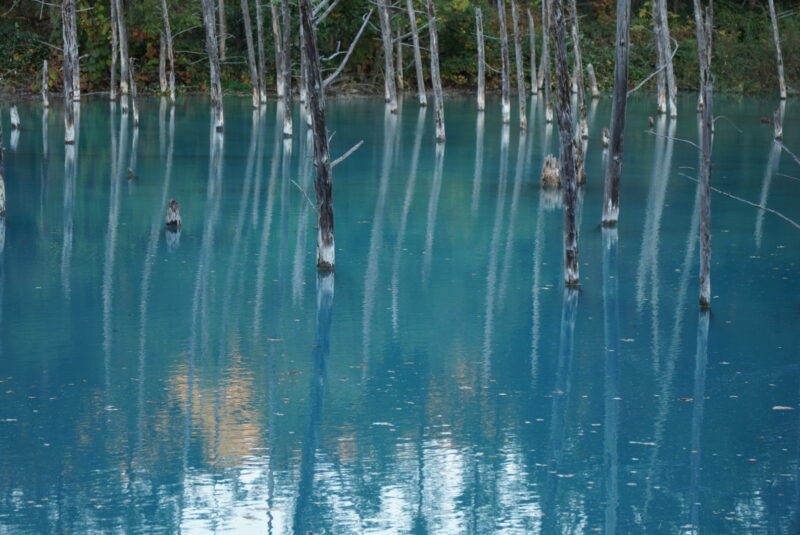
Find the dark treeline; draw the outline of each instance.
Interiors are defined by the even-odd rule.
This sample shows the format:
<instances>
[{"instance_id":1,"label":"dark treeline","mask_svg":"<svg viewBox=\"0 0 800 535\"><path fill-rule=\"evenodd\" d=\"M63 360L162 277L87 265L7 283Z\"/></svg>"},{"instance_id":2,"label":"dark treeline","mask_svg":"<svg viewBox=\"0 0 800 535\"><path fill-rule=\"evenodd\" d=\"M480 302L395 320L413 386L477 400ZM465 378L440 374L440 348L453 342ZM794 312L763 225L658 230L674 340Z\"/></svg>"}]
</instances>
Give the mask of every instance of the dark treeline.
<instances>
[{"instance_id":1,"label":"dark treeline","mask_svg":"<svg viewBox=\"0 0 800 535\"><path fill-rule=\"evenodd\" d=\"M167 5L174 42L176 83L179 92L205 91L208 84L208 67L200 2L171 0L121 0L127 25L129 54L136 61L136 76L141 92L160 91L159 66L165 48L161 45L164 23L161 5ZM715 91L750 93L775 91L775 52L767 0L736 0L715 2ZM40 91L42 61L49 60L49 89L61 91L61 12L57 6L32 0L8 1L0 11L0 74L7 89L31 93ZM478 79L474 8L480 7L485 15L487 72L486 81L488 90L500 90L501 51L497 15L491 0L436 0L442 84L449 90L475 90ZM111 2L107 0L79 0L77 7L81 91L108 91L112 46ZM615 3L611 0L578 0L583 63L594 65L601 91L611 91L614 69ZM229 93L251 92L245 17L239 2L215 0L217 11L225 14L219 27L223 90ZM377 17L372 19L340 76L329 90L341 92L381 93L384 67L380 25ZM369 0L340 0L318 27L323 72L335 69L359 31L363 17L375 4ZM691 0L669 0L668 11L671 37L680 43L674 58L676 84L681 90L698 90L696 35ZM631 86L652 73L658 57L653 38L652 1L632 1L631 24L630 77ZM800 49L800 19L792 1L776 5L789 93L800 74L800 56L788 52ZM397 62L404 91L413 91L416 81L411 26L402 1L390 5L392 30L401 40L402 62ZM260 4L267 52L266 89L274 95L276 89L275 55L271 29L272 3ZM425 3L415 1L424 64L429 64ZM532 11L536 34L542 30L540 0L519 1L520 12ZM294 77L300 77L299 40L294 38L292 56ZM251 31L258 21L255 2L249 2ZM290 2L294 28L300 27L296 2ZM519 17L523 33L528 31L527 16ZM525 45L526 65L530 49Z\"/></svg>"}]
</instances>

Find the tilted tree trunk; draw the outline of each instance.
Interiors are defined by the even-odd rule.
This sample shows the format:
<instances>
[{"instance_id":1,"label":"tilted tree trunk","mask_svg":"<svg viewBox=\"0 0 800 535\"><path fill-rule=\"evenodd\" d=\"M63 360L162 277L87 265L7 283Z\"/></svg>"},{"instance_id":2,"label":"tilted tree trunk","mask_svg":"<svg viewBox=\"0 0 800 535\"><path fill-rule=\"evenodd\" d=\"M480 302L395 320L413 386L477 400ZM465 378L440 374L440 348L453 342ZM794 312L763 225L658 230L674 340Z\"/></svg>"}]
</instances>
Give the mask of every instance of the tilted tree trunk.
<instances>
[{"instance_id":1,"label":"tilted tree trunk","mask_svg":"<svg viewBox=\"0 0 800 535\"><path fill-rule=\"evenodd\" d=\"M556 53L555 57L558 98L558 106L557 110L560 144L560 174L563 193L564 211L564 279L566 285L575 285L579 283L578 244L578 232L576 221L577 187L573 151L573 143L574 135L570 100L569 71L567 58L566 27L562 0L552 0L553 16L556 38Z\"/></svg>"},{"instance_id":2,"label":"tilted tree trunk","mask_svg":"<svg viewBox=\"0 0 800 535\"><path fill-rule=\"evenodd\" d=\"M271 8L271 23L273 36L275 55L276 85L276 89L278 98L283 98L284 94L284 84L285 78L283 72L285 62L283 56L283 39L281 31L281 20L277 3L272 1Z\"/></svg>"},{"instance_id":3,"label":"tilted tree trunk","mask_svg":"<svg viewBox=\"0 0 800 535\"><path fill-rule=\"evenodd\" d=\"M225 61L227 58L227 48L226 44L227 36L227 26L224 0L218 0L218 37L219 43L218 48L220 61Z\"/></svg>"},{"instance_id":4,"label":"tilted tree trunk","mask_svg":"<svg viewBox=\"0 0 800 535\"><path fill-rule=\"evenodd\" d=\"M112 102L117 100L117 75L119 47L119 42L117 21L116 4L116 0L110 0L110 17L111 21L110 25L111 35L111 56L110 79L110 85L109 98Z\"/></svg>"},{"instance_id":5,"label":"tilted tree trunk","mask_svg":"<svg viewBox=\"0 0 800 535\"><path fill-rule=\"evenodd\" d=\"M333 270L335 265L334 218L333 209L333 181L325 113L325 98L321 75L316 33L310 0L299 0L302 24L304 29L305 46L308 56L309 106L313 119L314 156L316 171L315 189L318 218L317 251L317 268L323 270Z\"/></svg>"},{"instance_id":6,"label":"tilted tree trunk","mask_svg":"<svg viewBox=\"0 0 800 535\"><path fill-rule=\"evenodd\" d=\"M657 112L664 115L667 111L667 89L665 68L666 58L669 52L664 50L663 43L660 37L663 23L661 19L661 13L659 5L659 0L654 0L652 5L654 37L654 45L656 53L656 69L657 67L656 79Z\"/></svg>"},{"instance_id":7,"label":"tilted tree trunk","mask_svg":"<svg viewBox=\"0 0 800 535\"><path fill-rule=\"evenodd\" d=\"M282 68L284 93L283 97L284 101L284 119L283 132L284 138L290 138L293 134L293 127L292 118L293 106L292 101L293 97L292 86L291 53L291 20L288 0L281 0L281 14L282 24L281 28L282 42L282 54L283 64Z\"/></svg>"},{"instance_id":8,"label":"tilted tree trunk","mask_svg":"<svg viewBox=\"0 0 800 535\"><path fill-rule=\"evenodd\" d=\"M266 66L265 61L265 49L263 23L263 16L261 2L255 2L256 22L257 47L258 59L258 75L259 97L261 103L263 104L267 102L266 91L266 85L265 70Z\"/></svg>"},{"instance_id":9,"label":"tilted tree trunk","mask_svg":"<svg viewBox=\"0 0 800 535\"><path fill-rule=\"evenodd\" d=\"M380 23L382 41L384 58L384 80L385 98L391 113L397 113L397 100L396 77L393 54L393 42L391 20L388 7L385 0L378 0L378 12Z\"/></svg>"},{"instance_id":10,"label":"tilted tree trunk","mask_svg":"<svg viewBox=\"0 0 800 535\"><path fill-rule=\"evenodd\" d=\"M248 0L240 0L243 19L244 31L246 40L248 64L250 72L252 87L252 104L255 109L260 106L260 96L259 79L256 56L253 40L252 29L250 17L250 10ZM257 4L260 0L256 0Z\"/></svg>"},{"instance_id":11,"label":"tilted tree trunk","mask_svg":"<svg viewBox=\"0 0 800 535\"><path fill-rule=\"evenodd\" d=\"M703 107L701 119L700 143L701 161L699 177L700 185L700 243L701 253L699 278L700 296L699 301L701 308L710 308L711 304L710 276L711 254L711 234L710 223L711 211L710 200L711 178L711 167L713 123L712 102L713 84L710 73L710 64L712 41L711 31L712 27L712 18L711 9L707 8L702 25L697 31L704 34L703 38L704 50L700 53L705 56L701 75L701 89L703 96Z\"/></svg>"},{"instance_id":12,"label":"tilted tree trunk","mask_svg":"<svg viewBox=\"0 0 800 535\"><path fill-rule=\"evenodd\" d=\"M48 71L48 61L44 59L43 64L42 73L41 92L43 105L44 109L49 107L48 91L48 82L49 78Z\"/></svg>"},{"instance_id":13,"label":"tilted tree trunk","mask_svg":"<svg viewBox=\"0 0 800 535\"><path fill-rule=\"evenodd\" d=\"M416 20L416 15L413 4L413 0L406 0L406 7L408 14L411 30L412 39L417 82L419 104L423 107L427 106L427 100L424 76L424 72L421 55L419 40L418 28Z\"/></svg>"},{"instance_id":14,"label":"tilted tree trunk","mask_svg":"<svg viewBox=\"0 0 800 535\"><path fill-rule=\"evenodd\" d=\"M75 20L75 0L63 0L61 8L62 18L63 46L63 86L65 106L65 144L74 144L76 135L75 128L74 100L73 95L73 80L74 82L73 70L75 67L74 63L77 57L77 36L75 33L75 24L69 22Z\"/></svg>"},{"instance_id":15,"label":"tilted tree trunk","mask_svg":"<svg viewBox=\"0 0 800 535\"><path fill-rule=\"evenodd\" d=\"M173 104L175 101L175 71L174 54L173 39L171 29L167 4L167 0L161 0L163 27L163 33L169 67L168 81L169 99Z\"/></svg>"},{"instance_id":16,"label":"tilted tree trunk","mask_svg":"<svg viewBox=\"0 0 800 535\"><path fill-rule=\"evenodd\" d=\"M480 8L475 8L476 22L476 31L478 63L477 68L477 108L480 112L485 110L485 48L482 13Z\"/></svg>"},{"instance_id":17,"label":"tilted tree trunk","mask_svg":"<svg viewBox=\"0 0 800 535\"><path fill-rule=\"evenodd\" d=\"M592 64L591 63L587 65L587 71L589 79L592 96L593 99L596 99L600 97L600 93L598 88L597 83L595 72Z\"/></svg>"},{"instance_id":18,"label":"tilted tree trunk","mask_svg":"<svg viewBox=\"0 0 800 535\"><path fill-rule=\"evenodd\" d=\"M224 119L222 99L222 92L220 76L220 64L216 31L216 25L213 0L201 0L206 37L206 49L209 61L210 79L210 95L215 117L215 130L221 133L224 129Z\"/></svg>"},{"instance_id":19,"label":"tilted tree trunk","mask_svg":"<svg viewBox=\"0 0 800 535\"><path fill-rule=\"evenodd\" d=\"M549 44L551 32L552 31L549 4L551 0L542 0L542 16L543 20L542 25L543 29L542 34L543 39L542 56L541 60L542 64L542 82L544 95L545 117L546 123L551 123L553 119L553 111L551 95L552 80L551 75Z\"/></svg>"},{"instance_id":20,"label":"tilted tree trunk","mask_svg":"<svg viewBox=\"0 0 800 535\"><path fill-rule=\"evenodd\" d=\"M605 176L602 221L603 226L615 225L618 221L619 213L619 189L623 158L623 133L626 113L629 51L630 5L630 0L618 0L617 5L615 74L612 102L612 116L609 147L609 154Z\"/></svg>"},{"instance_id":21,"label":"tilted tree trunk","mask_svg":"<svg viewBox=\"0 0 800 535\"><path fill-rule=\"evenodd\" d=\"M502 79L501 84L501 111L502 123L506 124L510 123L510 99L509 62L508 39L505 16L505 4L504 0L497 0L497 5L499 24L499 28L501 47L501 75Z\"/></svg>"},{"instance_id":22,"label":"tilted tree trunk","mask_svg":"<svg viewBox=\"0 0 800 535\"><path fill-rule=\"evenodd\" d=\"M571 35L573 44L574 78L577 90L577 104L579 115L579 123L578 134L580 139L588 139L588 130L587 113L585 101L585 82L583 74L582 51L581 53L580 36L576 0L569 0L569 7L571 23ZM579 143L577 149L581 154L575 161L580 161L580 169L576 171L579 177L583 174L583 165L582 144Z\"/></svg>"},{"instance_id":23,"label":"tilted tree trunk","mask_svg":"<svg viewBox=\"0 0 800 535\"><path fill-rule=\"evenodd\" d=\"M434 116L436 131L436 139L439 143L445 141L445 132L443 94L439 64L438 38L435 8L432 0L427 0L427 9L430 46L431 64L431 74L434 98Z\"/></svg>"},{"instance_id":24,"label":"tilted tree trunk","mask_svg":"<svg viewBox=\"0 0 800 535\"><path fill-rule=\"evenodd\" d=\"M527 130L527 111L526 106L527 92L525 84L525 80L523 60L523 53L518 11L516 3L516 0L511 0L512 21L514 36L516 70L520 129Z\"/></svg>"},{"instance_id":25,"label":"tilted tree trunk","mask_svg":"<svg viewBox=\"0 0 800 535\"><path fill-rule=\"evenodd\" d=\"M166 94L168 87L166 72L166 46L163 31L160 35L159 45L160 43L159 54L159 86L161 95Z\"/></svg>"},{"instance_id":26,"label":"tilted tree trunk","mask_svg":"<svg viewBox=\"0 0 800 535\"><path fill-rule=\"evenodd\" d=\"M133 126L138 128L139 122L139 117L137 101L137 91L136 87L134 69L133 58L129 58L129 66L128 70L130 78L129 82L130 84L130 95L131 105L133 117ZM133 153L131 157L134 157Z\"/></svg>"},{"instance_id":27,"label":"tilted tree trunk","mask_svg":"<svg viewBox=\"0 0 800 535\"><path fill-rule=\"evenodd\" d=\"M119 41L120 65L120 92L122 96L122 107L123 111L127 110L126 98L129 93L129 82L128 67L129 63L128 46L128 37L124 11L122 3L122 0L112 0L115 4L116 22Z\"/></svg>"},{"instance_id":28,"label":"tilted tree trunk","mask_svg":"<svg viewBox=\"0 0 800 535\"><path fill-rule=\"evenodd\" d=\"M773 35L774 42L776 50L776 56L778 76L779 90L780 99L784 101L787 97L787 90L784 75L784 69L777 18L774 4L774 0L768 0L769 10Z\"/></svg>"},{"instance_id":29,"label":"tilted tree trunk","mask_svg":"<svg viewBox=\"0 0 800 535\"><path fill-rule=\"evenodd\" d=\"M536 56L536 47L535 26L533 17L531 13L530 9L526 9L529 25L530 49L531 77L531 94L535 96L538 92L537 67Z\"/></svg>"},{"instance_id":30,"label":"tilted tree trunk","mask_svg":"<svg viewBox=\"0 0 800 535\"><path fill-rule=\"evenodd\" d=\"M669 106L669 113L670 117L677 117L677 87L675 79L674 68L671 51L672 47L670 36L669 23L666 0L655 0L659 5L661 25L659 35L662 43L661 48L665 54L665 67Z\"/></svg>"}]
</instances>

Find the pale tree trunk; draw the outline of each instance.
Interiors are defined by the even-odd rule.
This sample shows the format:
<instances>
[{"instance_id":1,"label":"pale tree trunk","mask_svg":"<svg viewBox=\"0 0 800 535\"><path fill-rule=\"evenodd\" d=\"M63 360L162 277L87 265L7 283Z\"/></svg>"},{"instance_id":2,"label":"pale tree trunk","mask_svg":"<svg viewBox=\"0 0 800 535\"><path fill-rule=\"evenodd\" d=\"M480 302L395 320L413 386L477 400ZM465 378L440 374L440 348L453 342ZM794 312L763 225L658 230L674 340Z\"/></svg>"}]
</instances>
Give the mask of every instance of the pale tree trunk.
<instances>
[{"instance_id":1,"label":"pale tree trunk","mask_svg":"<svg viewBox=\"0 0 800 535\"><path fill-rule=\"evenodd\" d=\"M551 95L551 91L552 83L551 74L549 45L551 30L550 10L548 5L551 0L542 0L542 16L543 20L542 25L543 29L542 34L543 39L542 56L541 60L542 64L542 81L544 96L545 118L546 123L552 123L553 119L553 111Z\"/></svg>"},{"instance_id":2,"label":"pale tree trunk","mask_svg":"<svg viewBox=\"0 0 800 535\"><path fill-rule=\"evenodd\" d=\"M705 60L702 66L701 79L701 90L703 97L703 107L701 119L700 143L701 161L699 177L700 187L700 243L701 253L699 278L700 294L699 301L701 308L710 308L711 304L710 276L711 254L711 236L710 223L711 211L710 200L712 141L713 126L712 103L713 84L710 72L712 15L711 9L707 7L703 25L697 31L704 34L703 39L704 48L701 53Z\"/></svg>"},{"instance_id":3,"label":"pale tree trunk","mask_svg":"<svg viewBox=\"0 0 800 535\"><path fill-rule=\"evenodd\" d=\"M264 104L267 102L266 91L265 68L265 49L263 23L263 18L261 2L255 1L256 23L257 44L258 62L258 82L260 103Z\"/></svg>"},{"instance_id":4,"label":"pale tree trunk","mask_svg":"<svg viewBox=\"0 0 800 535\"><path fill-rule=\"evenodd\" d=\"M536 47L535 26L533 17L531 13L530 9L526 9L529 25L530 49L531 77L531 94L536 95L538 91L537 69L536 56Z\"/></svg>"},{"instance_id":5,"label":"pale tree trunk","mask_svg":"<svg viewBox=\"0 0 800 535\"><path fill-rule=\"evenodd\" d=\"M74 144L76 135L75 128L75 120L73 90L74 92L73 83L74 80L73 71L75 67L74 63L77 57L77 37L75 33L75 0L63 0L61 8L62 16L63 46L63 86L65 106L65 144Z\"/></svg>"},{"instance_id":6,"label":"pale tree trunk","mask_svg":"<svg viewBox=\"0 0 800 535\"><path fill-rule=\"evenodd\" d=\"M134 70L133 58L129 58L129 66L128 70L130 79L129 81L130 85L130 95L131 105L133 117L133 126L136 128L139 124L139 116L137 103L136 99L137 95Z\"/></svg>"},{"instance_id":7,"label":"pale tree trunk","mask_svg":"<svg viewBox=\"0 0 800 535\"><path fill-rule=\"evenodd\" d=\"M166 72L166 50L165 38L163 32L160 35L159 62L159 85L161 95L166 94L168 87Z\"/></svg>"},{"instance_id":8,"label":"pale tree trunk","mask_svg":"<svg viewBox=\"0 0 800 535\"><path fill-rule=\"evenodd\" d=\"M44 60L43 63L42 75L41 90L43 106L45 108L49 108L48 89L48 82L49 78L48 71L48 64L47 60Z\"/></svg>"},{"instance_id":9,"label":"pale tree trunk","mask_svg":"<svg viewBox=\"0 0 800 535\"><path fill-rule=\"evenodd\" d=\"M670 36L669 23L666 0L655 0L658 4L660 11L660 16L661 26L659 32L659 37L661 40L661 48L664 52L665 56L665 67L669 106L669 115L674 118L677 117L677 89L672 58L672 46Z\"/></svg>"},{"instance_id":10,"label":"pale tree trunk","mask_svg":"<svg viewBox=\"0 0 800 535\"><path fill-rule=\"evenodd\" d=\"M510 100L509 61L508 40L505 16L505 5L504 0L497 0L497 6L499 22L499 27L501 47L501 62L502 92L501 115L503 124L510 124Z\"/></svg>"},{"instance_id":11,"label":"pale tree trunk","mask_svg":"<svg viewBox=\"0 0 800 535\"><path fill-rule=\"evenodd\" d=\"M227 57L227 49L226 45L227 35L227 26L225 12L225 5L224 0L218 0L218 37L219 43L218 47L219 53L219 61L225 61Z\"/></svg>"},{"instance_id":12,"label":"pale tree trunk","mask_svg":"<svg viewBox=\"0 0 800 535\"><path fill-rule=\"evenodd\" d=\"M600 93L598 88L597 83L595 72L592 64L591 63L587 65L587 71L589 79L592 96L593 99L596 99L600 97Z\"/></svg>"},{"instance_id":13,"label":"pale tree trunk","mask_svg":"<svg viewBox=\"0 0 800 535\"><path fill-rule=\"evenodd\" d=\"M303 43L305 42L304 35L304 31L302 25L299 25L299 32L300 54L300 76L298 92L299 94L299 102L304 105L307 100L307 82L306 78L307 60L307 56L305 47ZM306 106L301 106L304 110Z\"/></svg>"},{"instance_id":14,"label":"pale tree trunk","mask_svg":"<svg viewBox=\"0 0 800 535\"><path fill-rule=\"evenodd\" d=\"M117 68L119 49L119 44L117 20L116 5L116 0L110 0L110 14L111 22L110 26L111 34L111 56L110 79L110 87L109 98L112 102L117 100Z\"/></svg>"},{"instance_id":15,"label":"pale tree trunk","mask_svg":"<svg viewBox=\"0 0 800 535\"><path fill-rule=\"evenodd\" d=\"M577 90L577 104L579 115L579 126L578 133L580 139L588 139L588 130L587 113L585 101L585 82L583 74L582 52L581 51L579 25L577 11L576 0L569 0L569 7L571 22L571 35L573 44L574 78ZM582 145L579 143L577 148L580 153L580 157L575 159L580 161L579 169L577 171L579 178L583 173L583 154Z\"/></svg>"},{"instance_id":16,"label":"pale tree trunk","mask_svg":"<svg viewBox=\"0 0 800 535\"><path fill-rule=\"evenodd\" d=\"M774 4L774 0L768 0L769 10L772 28L774 42L776 50L776 56L780 99L784 101L787 97L787 91L784 74L784 68L780 40L779 31L775 7Z\"/></svg>"},{"instance_id":17,"label":"pale tree trunk","mask_svg":"<svg viewBox=\"0 0 800 535\"><path fill-rule=\"evenodd\" d=\"M169 65L168 85L170 102L175 103L175 72L174 53L173 40L172 36L168 9L166 0L161 0L163 27L163 34L165 41L166 52Z\"/></svg>"},{"instance_id":18,"label":"pale tree trunk","mask_svg":"<svg viewBox=\"0 0 800 535\"><path fill-rule=\"evenodd\" d=\"M577 187L573 151L573 143L574 135L570 100L569 69L567 60L566 25L562 0L552 0L553 15L556 37L556 74L558 94L558 105L557 110L560 144L560 174L563 193L564 211L564 280L567 285L577 285L579 281L578 246L578 232L576 221Z\"/></svg>"},{"instance_id":19,"label":"pale tree trunk","mask_svg":"<svg viewBox=\"0 0 800 535\"><path fill-rule=\"evenodd\" d=\"M259 78L255 51L254 47L250 15L250 10L248 0L240 0L241 8L242 12L244 29L247 47L248 60L248 64L250 72L252 87L252 104L255 109L260 106L260 97ZM257 4L260 0L256 0Z\"/></svg>"},{"instance_id":20,"label":"pale tree trunk","mask_svg":"<svg viewBox=\"0 0 800 535\"><path fill-rule=\"evenodd\" d=\"M617 5L615 78L612 100L612 116L608 159L604 184L604 195L602 221L603 226L613 226L618 222L619 212L619 193L620 181L623 159L623 133L625 121L627 94L629 51L630 0L618 0Z\"/></svg>"},{"instance_id":21,"label":"pale tree trunk","mask_svg":"<svg viewBox=\"0 0 800 535\"><path fill-rule=\"evenodd\" d=\"M656 79L657 113L664 114L667 112L667 90L665 68L666 58L669 52L663 49L663 42L660 37L662 25L661 12L659 4L659 0L654 0L652 6L653 17L654 41L656 56L656 66L657 70Z\"/></svg>"},{"instance_id":22,"label":"pale tree trunk","mask_svg":"<svg viewBox=\"0 0 800 535\"><path fill-rule=\"evenodd\" d=\"M6 196L5 192L4 171L4 153L3 138L2 125L0 122L0 217L4 217L6 213Z\"/></svg>"},{"instance_id":23,"label":"pale tree trunk","mask_svg":"<svg viewBox=\"0 0 800 535\"><path fill-rule=\"evenodd\" d=\"M120 77L120 91L122 98L122 108L125 113L127 109L126 99L129 93L129 88L128 84L129 79L128 70L129 61L128 50L128 38L124 11L122 4L122 0L112 0L115 4L116 22L119 41Z\"/></svg>"},{"instance_id":24,"label":"pale tree trunk","mask_svg":"<svg viewBox=\"0 0 800 535\"><path fill-rule=\"evenodd\" d=\"M215 130L221 133L224 129L224 120L222 100L222 92L220 76L220 64L216 31L216 25L213 0L201 0L203 14L203 18L206 34L206 49L209 61L210 77L210 95L215 117Z\"/></svg>"},{"instance_id":25,"label":"pale tree trunk","mask_svg":"<svg viewBox=\"0 0 800 535\"><path fill-rule=\"evenodd\" d=\"M485 48L482 13L480 8L475 8L476 22L476 28L477 50L478 57L477 74L477 107L478 111L485 111Z\"/></svg>"},{"instance_id":26,"label":"pale tree trunk","mask_svg":"<svg viewBox=\"0 0 800 535\"><path fill-rule=\"evenodd\" d=\"M706 50L705 41L705 35L703 18L700 0L693 0L693 12L695 20L698 60L700 75L700 84L701 88L699 92L697 110L702 111L704 103L704 95L702 89L702 74L706 68L706 59L704 51Z\"/></svg>"},{"instance_id":27,"label":"pale tree trunk","mask_svg":"<svg viewBox=\"0 0 800 535\"><path fill-rule=\"evenodd\" d=\"M423 66L421 56L417 23L413 4L413 0L406 0L406 8L408 13L411 30L412 39L417 82L419 104L423 107L427 106L427 101Z\"/></svg>"},{"instance_id":28,"label":"pale tree trunk","mask_svg":"<svg viewBox=\"0 0 800 535\"><path fill-rule=\"evenodd\" d=\"M283 69L284 65L283 52L283 38L281 32L281 22L277 4L274 1L271 5L271 23L273 36L275 55L276 85L277 96L282 99L284 95L284 80Z\"/></svg>"},{"instance_id":29,"label":"pale tree trunk","mask_svg":"<svg viewBox=\"0 0 800 535\"><path fill-rule=\"evenodd\" d=\"M324 91L320 71L320 63L317 45L316 29L314 24L313 13L309 0L300 0L301 22L304 29L304 47L308 53L309 106L313 119L314 154L316 170L315 188L318 217L317 252L317 268L323 270L333 270L335 265L334 218L333 209L333 180L326 123Z\"/></svg>"},{"instance_id":30,"label":"pale tree trunk","mask_svg":"<svg viewBox=\"0 0 800 535\"><path fill-rule=\"evenodd\" d=\"M385 0L378 0L378 12L380 23L384 57L384 78L385 98L389 106L390 113L397 114L397 96L395 67L394 65L391 20L388 7Z\"/></svg>"},{"instance_id":31,"label":"pale tree trunk","mask_svg":"<svg viewBox=\"0 0 800 535\"><path fill-rule=\"evenodd\" d=\"M515 57L519 113L519 119L520 129L527 130L527 111L526 106L527 92L525 84L525 79L523 61L523 53L517 5L515 0L511 0L512 23L514 35Z\"/></svg>"},{"instance_id":32,"label":"pale tree trunk","mask_svg":"<svg viewBox=\"0 0 800 535\"><path fill-rule=\"evenodd\" d=\"M284 138L290 138L293 134L292 111L293 106L292 101L293 97L292 88L291 53L291 20L288 0L281 0L281 12L282 26L281 30L282 40L282 56L283 64L282 68L284 95L284 117L283 132Z\"/></svg>"},{"instance_id":33,"label":"pale tree trunk","mask_svg":"<svg viewBox=\"0 0 800 535\"><path fill-rule=\"evenodd\" d=\"M12 131L12 150L16 150L14 144L13 140L14 134L13 130L17 130L21 129L21 123L17 107L16 105L12 105L10 111L10 119Z\"/></svg>"},{"instance_id":34,"label":"pale tree trunk","mask_svg":"<svg viewBox=\"0 0 800 535\"><path fill-rule=\"evenodd\" d=\"M397 81L396 83L398 92L402 93L405 90L404 77L403 42L402 35L402 28L398 28L395 41L396 51L396 71Z\"/></svg>"},{"instance_id":35,"label":"pale tree trunk","mask_svg":"<svg viewBox=\"0 0 800 535\"><path fill-rule=\"evenodd\" d=\"M445 141L445 128L444 117L443 94L439 64L438 38L435 8L432 0L427 0L427 9L429 28L429 32L431 63L431 74L434 97L434 116L436 131L436 139L439 143Z\"/></svg>"}]
</instances>

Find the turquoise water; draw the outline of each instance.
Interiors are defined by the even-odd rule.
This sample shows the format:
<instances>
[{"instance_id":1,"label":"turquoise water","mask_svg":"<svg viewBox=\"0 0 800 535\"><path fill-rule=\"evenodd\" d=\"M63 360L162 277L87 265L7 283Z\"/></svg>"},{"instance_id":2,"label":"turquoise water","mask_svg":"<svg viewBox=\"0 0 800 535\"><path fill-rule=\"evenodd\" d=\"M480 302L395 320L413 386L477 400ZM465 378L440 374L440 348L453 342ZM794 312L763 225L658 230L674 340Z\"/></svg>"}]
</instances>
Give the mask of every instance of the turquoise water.
<instances>
[{"instance_id":1,"label":"turquoise water","mask_svg":"<svg viewBox=\"0 0 800 535\"><path fill-rule=\"evenodd\" d=\"M8 207L0 268L0 533L104 532L390 533L797 533L800 528L800 330L799 231L778 217L716 194L712 200L712 313L698 312L696 214L696 151L692 145L645 133L653 101L636 98L629 105L619 229L600 229L604 155L598 138L609 117L609 100L591 103L586 185L580 193L580 290L568 292L562 285L560 197L542 194L537 179L545 153L557 151L557 131L545 128L540 102L533 101L531 132L521 138L514 124L504 132L493 100L485 117L477 116L471 98L447 100L447 144L437 155L432 116L407 99L395 119L374 99L330 100L329 120L334 158L363 138L364 146L335 168L336 275L318 279L315 267L315 214L300 189L313 196L311 148L298 111L300 134L287 144L280 137L275 104L253 115L247 98L226 100L226 131L221 145L211 136L207 99L182 97L173 114L156 99L142 99L138 132L101 98L83 100L77 152L65 154L59 107L43 117L39 103L20 103L24 131L11 135L4 115ZM773 147L771 126L758 123L776 104L767 100L718 97L713 180L717 187L800 220L800 165ZM686 95L678 122L656 121L656 134L697 140L695 99ZM800 152L800 112L792 101L785 112L786 145ZM162 228L167 199L179 200L184 223L179 236Z\"/></svg>"}]
</instances>

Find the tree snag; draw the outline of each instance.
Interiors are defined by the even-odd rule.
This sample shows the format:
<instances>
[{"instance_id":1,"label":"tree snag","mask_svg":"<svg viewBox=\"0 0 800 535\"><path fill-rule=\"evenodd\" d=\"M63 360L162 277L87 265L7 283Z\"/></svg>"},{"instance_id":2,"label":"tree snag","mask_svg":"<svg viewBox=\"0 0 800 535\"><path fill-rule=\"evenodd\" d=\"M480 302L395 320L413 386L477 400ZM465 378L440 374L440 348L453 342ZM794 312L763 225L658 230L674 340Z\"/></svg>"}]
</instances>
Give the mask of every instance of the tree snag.
<instances>
[{"instance_id":1,"label":"tree snag","mask_svg":"<svg viewBox=\"0 0 800 535\"><path fill-rule=\"evenodd\" d=\"M536 95L538 91L537 69L536 56L536 49L535 26L533 17L531 13L530 9L526 9L529 25L530 51L531 75L531 94Z\"/></svg>"},{"instance_id":2,"label":"tree snag","mask_svg":"<svg viewBox=\"0 0 800 535\"><path fill-rule=\"evenodd\" d=\"M476 33L478 62L477 67L477 107L478 111L485 111L485 49L483 24L481 8L475 8L476 24Z\"/></svg>"},{"instance_id":3,"label":"tree snag","mask_svg":"<svg viewBox=\"0 0 800 535\"><path fill-rule=\"evenodd\" d=\"M501 50L502 101L502 124L510 124L510 97L509 62L508 39L505 16L505 5L504 0L497 0L497 7L498 13Z\"/></svg>"},{"instance_id":4,"label":"tree snag","mask_svg":"<svg viewBox=\"0 0 800 535\"><path fill-rule=\"evenodd\" d=\"M390 15L386 0L378 0L378 10L383 48L384 62L384 79L385 99L389 106L390 113L397 114L397 100L396 77L393 53L393 39Z\"/></svg>"},{"instance_id":5,"label":"tree snag","mask_svg":"<svg viewBox=\"0 0 800 535\"><path fill-rule=\"evenodd\" d=\"M774 4L774 0L768 0L769 10L774 41L776 50L776 56L778 76L779 90L780 99L784 101L787 97L787 91L784 74L784 68L781 48L780 43L780 39L776 13Z\"/></svg>"},{"instance_id":6,"label":"tree snag","mask_svg":"<svg viewBox=\"0 0 800 535\"><path fill-rule=\"evenodd\" d=\"M218 43L216 33L216 25L213 0L201 0L206 37L206 49L209 61L210 79L210 95L215 117L215 131L220 132L224 131L224 120L222 98L222 92L220 76L220 58L218 48Z\"/></svg>"},{"instance_id":7,"label":"tree snag","mask_svg":"<svg viewBox=\"0 0 800 535\"><path fill-rule=\"evenodd\" d=\"M430 44L431 64L431 74L434 97L434 117L436 128L436 139L439 143L445 141L445 127L444 118L443 95L439 64L438 38L435 11L433 0L427 0L427 9Z\"/></svg>"},{"instance_id":8,"label":"tree snag","mask_svg":"<svg viewBox=\"0 0 800 535\"><path fill-rule=\"evenodd\" d=\"M418 92L419 105L423 107L427 106L427 101L423 67L420 48L419 39L418 28L416 20L416 16L413 4L413 0L406 0L406 6L410 23L414 55Z\"/></svg>"}]
</instances>

